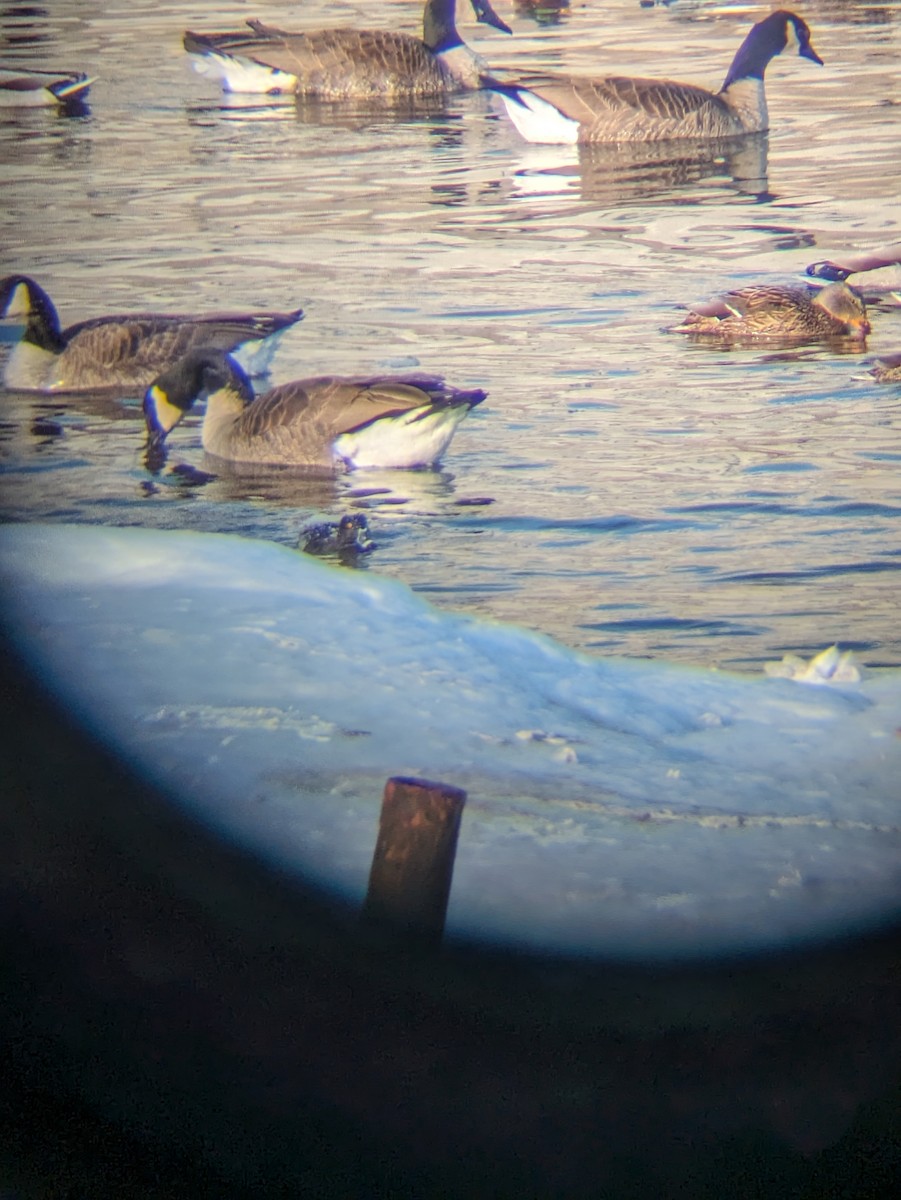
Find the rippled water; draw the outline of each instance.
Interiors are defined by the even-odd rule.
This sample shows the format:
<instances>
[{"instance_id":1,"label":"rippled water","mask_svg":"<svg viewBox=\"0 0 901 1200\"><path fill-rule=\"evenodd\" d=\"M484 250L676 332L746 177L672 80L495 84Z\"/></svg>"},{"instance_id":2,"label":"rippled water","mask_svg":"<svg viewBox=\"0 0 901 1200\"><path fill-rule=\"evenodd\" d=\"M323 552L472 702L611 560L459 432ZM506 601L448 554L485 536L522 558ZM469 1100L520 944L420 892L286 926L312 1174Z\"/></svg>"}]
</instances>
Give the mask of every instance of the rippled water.
<instances>
[{"instance_id":1,"label":"rippled water","mask_svg":"<svg viewBox=\"0 0 901 1200\"><path fill-rule=\"evenodd\" d=\"M367 567L402 579L440 604L541 629L578 648L757 669L764 660L841 641L868 663L901 665L897 596L901 563L901 390L872 383L863 356L824 347L778 352L708 349L662 333L683 304L754 279L796 279L810 261L900 237L901 3L813 2L800 5L826 66L783 55L768 70L771 135L705 162L527 146L483 94L398 112L280 102L227 104L189 69L179 43L183 28L226 29L251 16L296 28L346 24L419 28L417 0L374 0L366 4L132 3L125 7L58 0L51 6L0 5L3 59L77 67L96 75L89 115L74 120L39 111L4 113L1 271L33 274L55 298L65 323L110 311L305 307L307 318L283 341L272 378L416 365L489 390L489 400L464 423L440 471L361 472L324 482L282 471L205 475L197 418L175 432L167 468L155 477L143 466L139 397L123 401L5 396L0 421L0 501L3 517L232 531L292 544L308 522L365 507L377 546ZM684 0L645 9L634 0L583 3L542 25L520 4L495 0L515 37L461 21L461 31L496 66L665 74L717 87L744 32L771 6ZM901 306L877 307L868 352L901 351Z\"/></svg>"}]
</instances>

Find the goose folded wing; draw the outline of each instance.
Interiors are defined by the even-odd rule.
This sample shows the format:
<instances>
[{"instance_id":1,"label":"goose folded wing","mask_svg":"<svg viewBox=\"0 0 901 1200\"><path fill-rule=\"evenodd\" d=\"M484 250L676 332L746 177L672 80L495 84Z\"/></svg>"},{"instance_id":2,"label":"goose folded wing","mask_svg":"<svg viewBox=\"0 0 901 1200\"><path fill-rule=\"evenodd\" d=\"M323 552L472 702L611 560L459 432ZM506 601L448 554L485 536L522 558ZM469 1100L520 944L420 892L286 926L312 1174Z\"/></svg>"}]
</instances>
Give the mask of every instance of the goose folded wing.
<instances>
[{"instance_id":1,"label":"goose folded wing","mask_svg":"<svg viewBox=\"0 0 901 1200\"><path fill-rule=\"evenodd\" d=\"M281 385L252 401L241 414L239 425L241 436L254 440L279 437L285 430L306 430L310 435L325 438L359 427L379 418L429 404L429 395L417 387L394 381L375 381L325 376Z\"/></svg>"}]
</instances>

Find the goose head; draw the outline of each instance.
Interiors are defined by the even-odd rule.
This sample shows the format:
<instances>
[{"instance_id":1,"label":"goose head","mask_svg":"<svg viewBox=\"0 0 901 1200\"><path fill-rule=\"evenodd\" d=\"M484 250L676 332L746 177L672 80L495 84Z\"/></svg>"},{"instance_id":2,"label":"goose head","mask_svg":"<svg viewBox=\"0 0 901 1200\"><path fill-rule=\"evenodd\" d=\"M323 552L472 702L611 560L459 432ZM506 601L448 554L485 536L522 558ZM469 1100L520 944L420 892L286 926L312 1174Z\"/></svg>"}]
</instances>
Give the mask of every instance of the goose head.
<instances>
[{"instance_id":1,"label":"goose head","mask_svg":"<svg viewBox=\"0 0 901 1200\"><path fill-rule=\"evenodd\" d=\"M493 9L488 0L471 0L472 6L477 22L487 24L499 30L508 34L512 34L512 30L496 13Z\"/></svg>"},{"instance_id":2,"label":"goose head","mask_svg":"<svg viewBox=\"0 0 901 1200\"><path fill-rule=\"evenodd\" d=\"M0 319L8 319L26 324L25 340L57 354L65 347L58 313L48 294L32 278L22 275L10 275L0 281Z\"/></svg>"},{"instance_id":3,"label":"goose head","mask_svg":"<svg viewBox=\"0 0 901 1200\"><path fill-rule=\"evenodd\" d=\"M811 44L811 30L802 18L787 10L777 10L753 26L737 52L721 89L721 93L740 80L747 79L763 79L766 68L772 58L790 48L796 49L798 54L822 66L823 61Z\"/></svg>"},{"instance_id":4,"label":"goose head","mask_svg":"<svg viewBox=\"0 0 901 1200\"><path fill-rule=\"evenodd\" d=\"M442 51L463 43L457 31L455 19L456 0L426 0L423 15L423 43L433 51ZM486 24L511 35L512 30L495 12L488 0L470 0L477 22Z\"/></svg>"},{"instance_id":5,"label":"goose head","mask_svg":"<svg viewBox=\"0 0 901 1200\"><path fill-rule=\"evenodd\" d=\"M190 352L157 378L146 391L143 402L143 409L148 436L148 451L159 453L168 434L183 418L199 398L221 393L233 402L237 414L253 399L254 394L249 378L236 360L222 351L202 348Z\"/></svg>"}]
</instances>

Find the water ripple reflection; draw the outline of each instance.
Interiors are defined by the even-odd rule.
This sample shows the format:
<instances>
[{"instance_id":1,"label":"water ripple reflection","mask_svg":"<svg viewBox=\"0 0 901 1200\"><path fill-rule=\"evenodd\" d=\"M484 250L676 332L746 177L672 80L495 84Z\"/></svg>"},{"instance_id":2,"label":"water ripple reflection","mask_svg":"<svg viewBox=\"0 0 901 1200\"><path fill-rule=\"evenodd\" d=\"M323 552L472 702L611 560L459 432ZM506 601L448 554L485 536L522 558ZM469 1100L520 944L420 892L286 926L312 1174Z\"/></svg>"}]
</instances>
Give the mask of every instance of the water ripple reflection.
<instances>
[{"instance_id":1,"label":"water ripple reflection","mask_svg":"<svg viewBox=\"0 0 901 1200\"><path fill-rule=\"evenodd\" d=\"M422 368L489 391L488 401L461 427L442 470L312 479L287 471L245 473L205 462L196 419L183 423L162 472L146 471L139 399L5 397L0 437L0 510L6 520L60 519L239 532L292 545L308 523L365 508L377 547L365 567L401 578L442 604L539 629L582 649L754 668L785 651L814 651L834 640L859 647L869 662L901 664L895 571L901 543L900 392L867 376L869 357L901 349L901 306L883 295L874 306L867 354L823 346L781 351L697 346L663 332L688 304L757 279L800 280L808 262L899 238L897 178L901 4L815 3L805 8L826 67L806 73L779 59L767 73L771 134L732 145L585 150L526 146L487 95L401 108L222 99L188 69L180 50L181 29L197 23L196 4L139 0L126 11L87 1L62 0L23 27L2 16L9 53L24 63L58 57L97 76L87 117L11 112L4 120L3 270L33 273L51 292L66 322L105 312L304 306L308 319L284 339L273 378ZM750 19L768 6L727 8L709 1L649 8L619 0L602 6L557 6L565 20L541 24L521 5L503 45L478 26L466 33L499 69L613 70L718 83ZM371 24L392 25L399 0L372 0ZM301 17L312 26L329 22L325 0L309 0Z\"/></svg>"}]
</instances>

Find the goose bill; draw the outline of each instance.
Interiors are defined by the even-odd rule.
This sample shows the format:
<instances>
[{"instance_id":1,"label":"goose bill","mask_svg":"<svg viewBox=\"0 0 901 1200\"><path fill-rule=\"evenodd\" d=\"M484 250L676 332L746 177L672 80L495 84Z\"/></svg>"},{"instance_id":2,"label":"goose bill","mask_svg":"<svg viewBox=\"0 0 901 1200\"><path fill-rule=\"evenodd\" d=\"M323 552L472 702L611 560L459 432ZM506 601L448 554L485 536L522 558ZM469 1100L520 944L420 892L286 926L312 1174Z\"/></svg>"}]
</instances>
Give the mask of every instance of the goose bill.
<instances>
[{"instance_id":1,"label":"goose bill","mask_svg":"<svg viewBox=\"0 0 901 1200\"><path fill-rule=\"evenodd\" d=\"M499 30L508 34L512 34L512 30L496 13L488 2L488 0L471 0L473 9L478 22L487 24Z\"/></svg>"},{"instance_id":2,"label":"goose bill","mask_svg":"<svg viewBox=\"0 0 901 1200\"><path fill-rule=\"evenodd\" d=\"M184 410L171 403L165 390L154 383L146 392L143 404L143 409L151 448L159 448L170 431L184 415Z\"/></svg>"}]
</instances>

